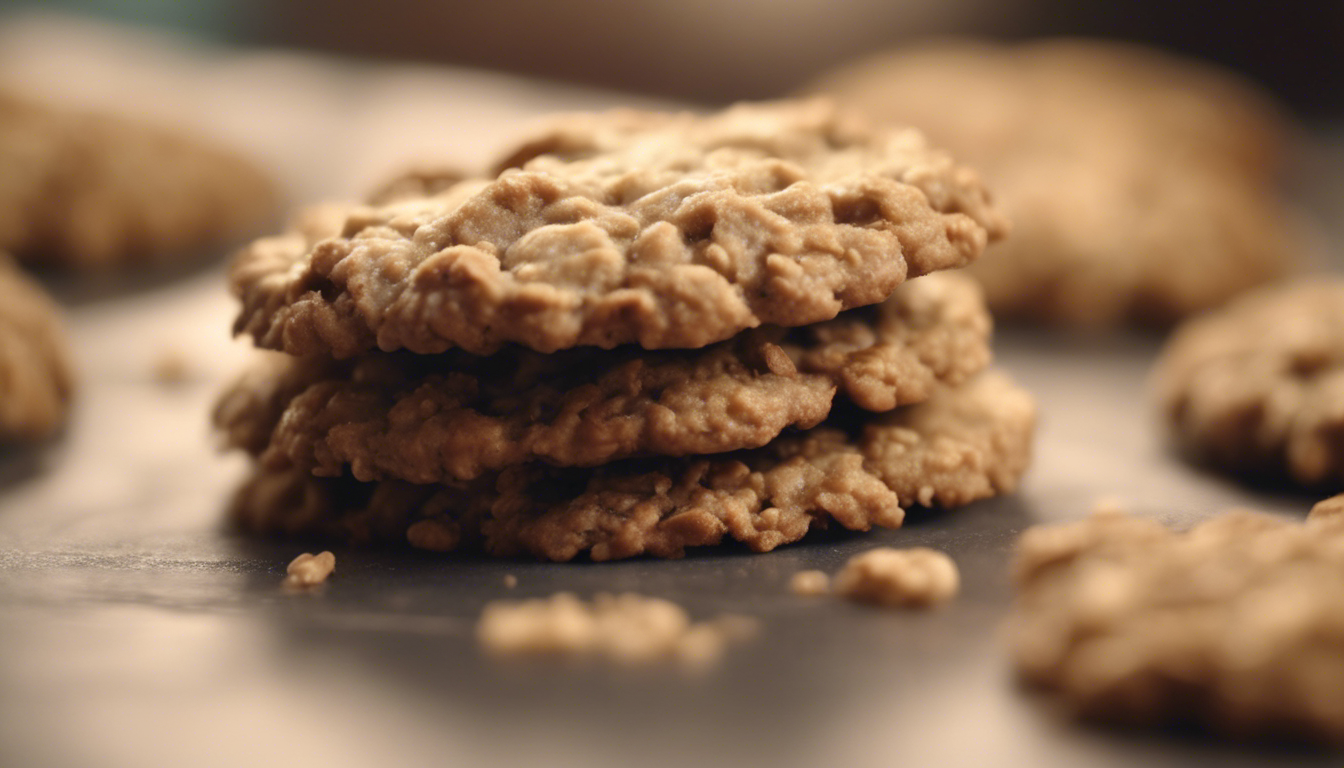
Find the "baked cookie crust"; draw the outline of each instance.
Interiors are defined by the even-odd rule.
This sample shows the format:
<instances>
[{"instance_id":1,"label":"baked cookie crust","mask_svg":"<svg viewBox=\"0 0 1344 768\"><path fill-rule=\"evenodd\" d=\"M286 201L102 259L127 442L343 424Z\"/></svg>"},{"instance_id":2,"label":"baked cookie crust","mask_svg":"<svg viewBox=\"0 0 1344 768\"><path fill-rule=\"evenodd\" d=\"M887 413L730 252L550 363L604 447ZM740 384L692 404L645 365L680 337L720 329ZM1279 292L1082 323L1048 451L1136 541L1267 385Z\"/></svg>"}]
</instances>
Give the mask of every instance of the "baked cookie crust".
<instances>
[{"instance_id":1,"label":"baked cookie crust","mask_svg":"<svg viewBox=\"0 0 1344 768\"><path fill-rule=\"evenodd\" d=\"M497 556L527 555L564 562L586 552L595 561L645 555L679 558L688 547L714 545L731 538L760 553L802 538L810 529L834 523L852 530L899 526L909 505L957 506L1012 490L1029 463L1035 410L1032 398L1001 375L990 371L956 388L941 389L926 402L884 414L850 432L825 425L797 434L781 436L762 448L714 456L620 462L591 469L562 469L531 463L454 487L390 481L363 483L350 478L317 478L301 470L260 467L236 497L231 516L243 529L274 534L318 534L354 540L408 541L413 547L441 551L476 545Z\"/></svg>"},{"instance_id":2,"label":"baked cookie crust","mask_svg":"<svg viewBox=\"0 0 1344 768\"><path fill-rule=\"evenodd\" d=\"M376 348L434 355L455 347L483 356L513 342L544 353L580 346L612 347L635 343L649 349L702 347L762 324L796 326L829 320L843 310L880 302L908 277L967 265L1008 228L974 173L929 147L917 132L877 132L823 101L741 105L709 117L625 111L561 119L515 152L497 178L464 181L430 197L399 200L353 210L333 237L291 235L259 241L239 255L230 280L243 306L234 331L251 335L260 346L299 355L320 354L343 358Z\"/></svg>"},{"instance_id":3,"label":"baked cookie crust","mask_svg":"<svg viewBox=\"0 0 1344 768\"><path fill-rule=\"evenodd\" d=\"M470 480L486 472L536 460L559 466L592 466L627 457L708 454L762 446L789 427L812 428L830 413L837 390L861 407L878 412L928 399L938 386L960 384L989 364L991 321L976 283L958 274L935 274L905 283L885 303L848 311L833 320L801 328L762 327L699 350L579 349L543 354L515 346L485 358L456 351L434 356L379 352L339 363L321 358L267 360L227 392L217 409L216 422L233 445L261 455L263 464L304 468L326 477L351 472L359 480L401 479L422 484Z\"/></svg>"}]
</instances>

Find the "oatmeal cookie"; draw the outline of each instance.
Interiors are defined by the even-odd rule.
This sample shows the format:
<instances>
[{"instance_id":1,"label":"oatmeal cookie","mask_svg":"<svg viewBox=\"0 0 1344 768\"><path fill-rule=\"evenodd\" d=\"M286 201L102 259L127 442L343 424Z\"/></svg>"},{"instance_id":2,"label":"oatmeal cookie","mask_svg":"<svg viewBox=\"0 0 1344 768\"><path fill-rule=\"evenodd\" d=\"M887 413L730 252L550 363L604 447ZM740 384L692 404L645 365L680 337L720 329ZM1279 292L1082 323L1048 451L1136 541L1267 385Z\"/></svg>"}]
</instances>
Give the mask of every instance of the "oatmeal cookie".
<instances>
[{"instance_id":1,"label":"oatmeal cookie","mask_svg":"<svg viewBox=\"0 0 1344 768\"><path fill-rule=\"evenodd\" d=\"M38 285L20 272L8 257L0 252L0 443L15 440L37 440L51 435L64 423L73 393L73 378L58 308Z\"/></svg>"},{"instance_id":2,"label":"oatmeal cookie","mask_svg":"<svg viewBox=\"0 0 1344 768\"><path fill-rule=\"evenodd\" d=\"M1014 224L1014 235L971 269L984 282L995 315L1052 324L1103 327L1126 323L1167 325L1293 270L1302 248L1293 217L1273 191L1286 131L1270 101L1229 73L1136 47L1094 41L1058 40L1011 46L971 43L946 43L885 54L838 70L810 86L883 122L921 127L930 137L982 171Z\"/></svg>"},{"instance_id":3,"label":"oatmeal cookie","mask_svg":"<svg viewBox=\"0 0 1344 768\"><path fill-rule=\"evenodd\" d=\"M353 210L336 236L321 239L296 235L261 240L240 254L230 279L243 307L234 331L251 334L259 345L299 355L322 354L343 358L376 348L436 355L453 347L488 355L510 341L544 353L579 346L611 347L635 342L646 348L700 348L762 324L796 326L828 320L845 309L882 302L905 278L968 264L1007 227L974 173L929 147L916 131L876 132L820 101L738 106L710 117L620 111L598 116L565 118L517 151L496 178L464 181L429 197L400 199Z\"/></svg>"},{"instance_id":4,"label":"oatmeal cookie","mask_svg":"<svg viewBox=\"0 0 1344 768\"><path fill-rule=\"evenodd\" d=\"M273 215L277 200L271 181L244 160L198 139L163 127L111 116L57 109L0 90L0 196L0 246L27 263L77 268L99 268L192 255L199 249L255 233Z\"/></svg>"},{"instance_id":5,"label":"oatmeal cookie","mask_svg":"<svg viewBox=\"0 0 1344 768\"><path fill-rule=\"evenodd\" d=\"M584 348L544 354L513 346L486 358L455 350L436 356L379 352L339 363L323 359L269 360L241 380L221 401L215 419L234 445L261 455L265 464L311 468L317 475L336 476L348 470L359 480L401 479L422 484L471 479L485 472L536 460L560 466L592 466L631 456L708 454L762 446L788 427L811 428L827 416L838 388L860 406L878 412L927 399L939 384L959 384L988 365L991 322L975 282L953 273L930 275L905 283L883 304L851 310L830 321L801 328L763 327L699 350L646 351L629 345L609 351Z\"/></svg>"},{"instance_id":6,"label":"oatmeal cookie","mask_svg":"<svg viewBox=\"0 0 1344 768\"><path fill-rule=\"evenodd\" d=\"M1056 690L1085 716L1108 721L1205 726L1240 738L1295 736L1344 743L1344 590L1344 529L1338 516L1314 515L1304 524L1254 512L1232 511L1178 534L1157 522L1117 513L1096 514L1079 522L1029 529L1020 540L1014 570L1017 593L1009 633L1015 665L1026 681Z\"/></svg>"},{"instance_id":7,"label":"oatmeal cookie","mask_svg":"<svg viewBox=\"0 0 1344 768\"><path fill-rule=\"evenodd\" d=\"M851 530L900 526L907 505L957 506L1012 490L1029 462L1035 408L1031 398L1000 374L986 373L957 388L940 390L926 402L883 414L849 432L826 424L803 433L781 436L762 448L714 456L624 461L590 469L561 469L533 463L455 485L417 485L399 481L365 483L349 478L317 478L302 470L262 466L240 491L231 510L234 520L247 530L287 534L316 533L356 540L405 540L417 548L445 551L474 544L499 557L526 554L563 562L586 552L596 561L638 556L680 557L686 548L718 544L727 536L760 553L801 538L812 528L835 523Z\"/></svg>"},{"instance_id":8,"label":"oatmeal cookie","mask_svg":"<svg viewBox=\"0 0 1344 768\"><path fill-rule=\"evenodd\" d=\"M1194 457L1240 476L1286 478L1308 487L1344 488L1344 310L1344 279L1319 276L1313 279L1261 290L1244 297L1218 312L1192 321L1178 330L1164 350L1153 373L1153 390L1177 442Z\"/></svg>"}]
</instances>

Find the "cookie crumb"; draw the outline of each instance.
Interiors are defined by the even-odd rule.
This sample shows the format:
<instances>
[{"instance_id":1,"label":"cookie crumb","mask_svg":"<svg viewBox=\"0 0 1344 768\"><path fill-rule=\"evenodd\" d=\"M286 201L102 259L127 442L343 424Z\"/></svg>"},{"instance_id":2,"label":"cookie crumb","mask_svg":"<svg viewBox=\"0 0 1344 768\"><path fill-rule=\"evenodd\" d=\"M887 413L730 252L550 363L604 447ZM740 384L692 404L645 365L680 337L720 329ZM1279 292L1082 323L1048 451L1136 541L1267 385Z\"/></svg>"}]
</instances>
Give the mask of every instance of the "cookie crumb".
<instances>
[{"instance_id":1,"label":"cookie crumb","mask_svg":"<svg viewBox=\"0 0 1344 768\"><path fill-rule=\"evenodd\" d=\"M836 593L852 600L890 607L930 607L945 602L955 596L959 587L959 575L955 563L944 553L928 548L899 549L883 547L869 550L852 557L835 577L833 586Z\"/></svg>"},{"instance_id":2,"label":"cookie crumb","mask_svg":"<svg viewBox=\"0 0 1344 768\"><path fill-rule=\"evenodd\" d=\"M508 589L512 589L516 588L518 584L518 580L516 576L512 574L506 574L503 578L503 584Z\"/></svg>"},{"instance_id":3,"label":"cookie crumb","mask_svg":"<svg viewBox=\"0 0 1344 768\"><path fill-rule=\"evenodd\" d=\"M827 574L819 570L803 570L793 574L789 582L789 589L795 595L812 597L826 595L830 590L830 579Z\"/></svg>"},{"instance_id":4,"label":"cookie crumb","mask_svg":"<svg viewBox=\"0 0 1344 768\"><path fill-rule=\"evenodd\" d=\"M165 385L179 385L187 382L191 377L191 365L186 354L176 347L168 347L159 351L153 363L152 370L152 376L155 382Z\"/></svg>"},{"instance_id":5,"label":"cookie crumb","mask_svg":"<svg viewBox=\"0 0 1344 768\"><path fill-rule=\"evenodd\" d=\"M722 617L715 621L693 623L684 609L671 601L628 593L617 595L600 593L587 603L572 593L562 592L545 598L516 601L495 601L485 605L476 628L477 644L489 654L502 657L540 656L598 658L622 664L643 664L672 660L694 667L705 667L717 662L729 645L743 641L755 633L755 621L745 617Z\"/></svg>"},{"instance_id":6,"label":"cookie crumb","mask_svg":"<svg viewBox=\"0 0 1344 768\"><path fill-rule=\"evenodd\" d=\"M329 551L324 551L316 555L309 553L304 553L295 558L287 567L287 575L283 583L284 587L302 589L314 587L323 584L335 569L335 558L333 553Z\"/></svg>"},{"instance_id":7,"label":"cookie crumb","mask_svg":"<svg viewBox=\"0 0 1344 768\"><path fill-rule=\"evenodd\" d=\"M1118 496L1101 496L1094 500L1091 509L1091 514L1096 515L1103 515L1126 514L1129 510L1129 506L1124 499Z\"/></svg>"},{"instance_id":8,"label":"cookie crumb","mask_svg":"<svg viewBox=\"0 0 1344 768\"><path fill-rule=\"evenodd\" d=\"M1309 524L1316 525L1344 526L1344 494L1340 494L1321 501L1314 505L1307 518Z\"/></svg>"}]
</instances>

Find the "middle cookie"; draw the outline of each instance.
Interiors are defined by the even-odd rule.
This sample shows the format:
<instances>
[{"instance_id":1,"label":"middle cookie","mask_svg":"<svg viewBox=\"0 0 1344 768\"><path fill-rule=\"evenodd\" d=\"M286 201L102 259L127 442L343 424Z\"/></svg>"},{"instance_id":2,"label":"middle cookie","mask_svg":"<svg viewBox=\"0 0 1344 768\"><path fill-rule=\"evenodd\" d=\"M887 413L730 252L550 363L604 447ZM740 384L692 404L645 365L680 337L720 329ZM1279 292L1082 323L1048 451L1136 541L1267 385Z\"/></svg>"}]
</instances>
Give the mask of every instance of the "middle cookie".
<instances>
[{"instance_id":1,"label":"middle cookie","mask_svg":"<svg viewBox=\"0 0 1344 768\"><path fill-rule=\"evenodd\" d=\"M268 466L295 465L326 477L349 473L361 481L400 479L416 483L446 483L473 479L487 472L534 461L560 466L595 466L627 457L712 454L765 445L788 427L811 428L827 417L838 390L862 408L880 412L926 400L939 384L957 385L988 365L991 322L978 286L960 275L940 273L909 281L884 303L843 313L833 320L800 328L762 327L699 350L578 349L546 354L514 347L487 358L454 351L438 355L373 354L347 361L289 358L270 360L239 381L223 398L214 417L232 445L258 454Z\"/></svg>"}]
</instances>

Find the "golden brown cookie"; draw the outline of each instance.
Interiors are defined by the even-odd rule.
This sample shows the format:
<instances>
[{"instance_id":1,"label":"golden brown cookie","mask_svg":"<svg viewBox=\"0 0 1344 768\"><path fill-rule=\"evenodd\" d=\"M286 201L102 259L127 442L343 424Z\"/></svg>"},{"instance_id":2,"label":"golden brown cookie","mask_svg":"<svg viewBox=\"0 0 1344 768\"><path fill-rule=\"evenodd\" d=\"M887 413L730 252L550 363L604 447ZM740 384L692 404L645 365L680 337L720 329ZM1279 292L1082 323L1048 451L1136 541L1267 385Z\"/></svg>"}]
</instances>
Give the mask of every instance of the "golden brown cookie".
<instances>
[{"instance_id":1,"label":"golden brown cookie","mask_svg":"<svg viewBox=\"0 0 1344 768\"><path fill-rule=\"evenodd\" d=\"M1017 593L1009 633L1015 665L1025 680L1056 691L1086 717L1130 723L1199 725L1239 738L1291 736L1344 743L1344 573L1344 529L1338 516L1314 515L1304 524L1253 512L1232 511L1177 534L1158 522L1117 513L1095 514L1080 522L1029 529L1020 539L1014 571Z\"/></svg>"},{"instance_id":2,"label":"golden brown cookie","mask_svg":"<svg viewBox=\"0 0 1344 768\"><path fill-rule=\"evenodd\" d=\"M64 423L73 393L73 378L59 310L40 286L21 273L8 256L0 252L0 443L18 440L30 441L50 436Z\"/></svg>"},{"instance_id":3,"label":"golden brown cookie","mask_svg":"<svg viewBox=\"0 0 1344 768\"><path fill-rule=\"evenodd\" d=\"M363 483L350 478L318 479L301 470L260 468L235 498L232 516L246 530L288 534L316 533L356 540L407 540L413 546L442 552L474 544L499 557L521 554L566 561L586 552L597 561L644 555L679 557L687 547L714 545L729 537L760 553L801 538L812 528L835 523L851 530L900 526L907 505L957 506L1012 490L1029 462L1035 409L1031 398L1000 374L988 373L956 388L939 390L930 400L878 416L848 432L826 424L803 433L782 435L762 448L708 457L623 461L591 469L561 469L538 464L520 466L455 487L389 481Z\"/></svg>"},{"instance_id":4,"label":"golden brown cookie","mask_svg":"<svg viewBox=\"0 0 1344 768\"><path fill-rule=\"evenodd\" d=\"M624 111L562 119L518 151L497 178L464 181L430 197L405 199L353 210L336 236L323 239L293 235L259 241L240 255L232 274L232 287L244 305L234 330L252 335L259 345L297 355L320 354L343 358L376 348L436 355L453 347L488 355L510 341L541 351L637 343L646 348L700 348L762 324L794 326L829 320L845 309L881 302L907 277L966 265L1007 228L974 173L929 148L917 132L876 132L820 101L738 106L709 117Z\"/></svg>"},{"instance_id":5,"label":"golden brown cookie","mask_svg":"<svg viewBox=\"0 0 1344 768\"><path fill-rule=\"evenodd\" d=\"M1160 406L1177 441L1195 457L1242 477L1286 478L1308 487L1344 488L1344 279L1319 275L1312 279L1257 291L1212 314L1194 320L1181 327L1168 343L1154 369L1153 386Z\"/></svg>"},{"instance_id":6,"label":"golden brown cookie","mask_svg":"<svg viewBox=\"0 0 1344 768\"><path fill-rule=\"evenodd\" d=\"M7 92L0 92L0 223L0 246L28 264L92 268L193 256L205 248L252 234L269 220L276 208L276 195L270 180L244 160L193 137L154 125L111 116L49 107Z\"/></svg>"},{"instance_id":7,"label":"golden brown cookie","mask_svg":"<svg viewBox=\"0 0 1344 768\"><path fill-rule=\"evenodd\" d=\"M1285 133L1276 110L1263 95L1226 72L1138 47L1096 41L1060 40L1005 46L966 42L936 44L883 54L836 70L809 86L882 122L916 126L982 171L1014 225L1014 235L971 269L984 284L995 315L1052 324L1103 327L1127 322L1166 325L1291 271L1302 254L1291 216L1273 190Z\"/></svg>"},{"instance_id":8,"label":"golden brown cookie","mask_svg":"<svg viewBox=\"0 0 1344 768\"><path fill-rule=\"evenodd\" d=\"M612 350L579 349L543 354L515 346L483 358L456 350L439 355L374 353L340 363L320 358L267 360L228 391L217 409L216 422L234 445L261 454L264 464L312 469L318 475L337 476L348 470L359 480L401 479L424 484L472 479L485 472L536 460L559 466L592 466L623 458L646 455L682 456L760 447L789 427L812 428L829 414L837 389L860 406L879 412L927 399L938 385L959 384L988 365L991 322L975 282L955 274L934 274L908 282L883 304L851 310L825 323L793 329L765 326L699 350L646 351L629 345Z\"/></svg>"}]
</instances>

